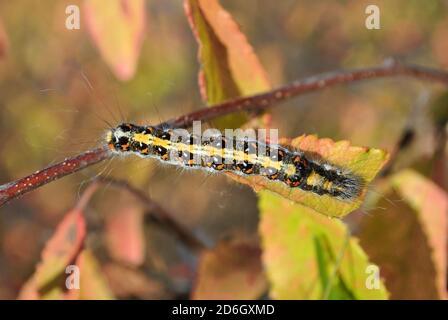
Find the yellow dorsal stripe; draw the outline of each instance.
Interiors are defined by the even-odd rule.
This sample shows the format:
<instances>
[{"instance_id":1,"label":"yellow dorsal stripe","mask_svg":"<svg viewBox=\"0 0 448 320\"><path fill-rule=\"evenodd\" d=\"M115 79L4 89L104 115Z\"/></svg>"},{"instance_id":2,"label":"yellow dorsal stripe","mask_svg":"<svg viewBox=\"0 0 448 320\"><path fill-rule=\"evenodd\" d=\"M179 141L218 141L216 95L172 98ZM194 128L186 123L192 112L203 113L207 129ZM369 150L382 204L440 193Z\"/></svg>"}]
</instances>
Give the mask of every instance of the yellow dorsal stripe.
<instances>
[{"instance_id":1,"label":"yellow dorsal stripe","mask_svg":"<svg viewBox=\"0 0 448 320\"><path fill-rule=\"evenodd\" d=\"M154 140L154 136L149 134L139 133L132 135L132 139L136 142L138 142L146 144L153 144L149 142L153 140Z\"/></svg>"},{"instance_id":2,"label":"yellow dorsal stripe","mask_svg":"<svg viewBox=\"0 0 448 320\"><path fill-rule=\"evenodd\" d=\"M163 147L170 150L183 151L187 151L193 154L198 154L202 156L219 156L226 159L231 159L240 162L247 161L255 164L259 164L263 167L268 168L268 167L278 169L276 170L281 170L283 163L282 161L275 161L267 156L260 156L256 154L247 154L240 150L231 150L223 148L217 148L208 145L204 146L197 144L192 145L179 142L174 142L156 137L154 135L142 133L137 133L132 136L133 141L150 145ZM288 165L287 170L287 174L294 174L296 170L294 165Z\"/></svg>"}]
</instances>

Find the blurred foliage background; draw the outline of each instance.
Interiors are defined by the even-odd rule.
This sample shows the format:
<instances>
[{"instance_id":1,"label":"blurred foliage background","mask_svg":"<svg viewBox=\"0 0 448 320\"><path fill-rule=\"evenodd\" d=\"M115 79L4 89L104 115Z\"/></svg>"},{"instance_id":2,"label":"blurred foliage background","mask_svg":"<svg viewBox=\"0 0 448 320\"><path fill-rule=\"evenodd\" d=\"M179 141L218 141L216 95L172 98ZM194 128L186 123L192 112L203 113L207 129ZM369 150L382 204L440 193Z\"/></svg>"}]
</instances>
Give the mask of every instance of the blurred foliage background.
<instances>
[{"instance_id":1,"label":"blurred foliage background","mask_svg":"<svg viewBox=\"0 0 448 320\"><path fill-rule=\"evenodd\" d=\"M146 18L135 74L124 80L106 63L86 25L82 1L55 1L18 0L0 2L0 181L6 183L99 144L107 128L125 120L143 124L157 123L202 107L197 80L197 46L186 18L181 1L146 0L144 5ZM391 55L407 61L446 69L448 65L448 2L442 0L425 2L414 0L374 1L381 8L381 30L367 30L364 25L366 7L371 1L350 0L340 1L298 1L224 0L220 3L231 13L253 46L274 87L303 77L332 70L378 65ZM130 157L105 162L50 184L0 208L0 298L15 298L21 287L34 271L44 245L63 216L76 202L90 179L99 174L125 179L147 193L208 244L212 245L220 240L238 237L256 241L258 214L256 194L249 187L237 184L222 176L214 176L163 166L151 161ZM307 133L392 151L405 126L412 124L419 131L415 143L398 161L398 167L414 166L426 175L432 174L432 157L436 148L433 125L426 107L444 90L440 86L411 79L396 78L375 80L323 90L294 99L272 110L273 127L279 128L281 137L294 137ZM135 199L111 187L105 187L95 195L87 211L89 246L93 249L116 296L144 298L171 297L152 279L152 275L169 274L179 293L191 286L191 271L185 264L191 255L168 233L147 222L138 214L127 228L110 218L125 211L139 212ZM393 297L437 297L433 291L415 293L431 274L431 268L413 269L388 262L392 269ZM347 222L355 234L361 234L367 221L388 213L383 210L364 209L349 216ZM113 232L125 238L125 232L142 235L128 249L144 251L144 258L123 256L116 248ZM144 284L131 289L122 283L123 261L129 259L139 265L138 282ZM72 3L81 7L81 30L65 29L66 7ZM382 228L370 232L364 243L366 248L373 246L372 252L383 248L371 245L382 235ZM406 284L399 284L400 270L414 274ZM416 235L406 232L396 245ZM373 192L382 193L374 185ZM384 248L391 243L380 242Z\"/></svg>"}]
</instances>

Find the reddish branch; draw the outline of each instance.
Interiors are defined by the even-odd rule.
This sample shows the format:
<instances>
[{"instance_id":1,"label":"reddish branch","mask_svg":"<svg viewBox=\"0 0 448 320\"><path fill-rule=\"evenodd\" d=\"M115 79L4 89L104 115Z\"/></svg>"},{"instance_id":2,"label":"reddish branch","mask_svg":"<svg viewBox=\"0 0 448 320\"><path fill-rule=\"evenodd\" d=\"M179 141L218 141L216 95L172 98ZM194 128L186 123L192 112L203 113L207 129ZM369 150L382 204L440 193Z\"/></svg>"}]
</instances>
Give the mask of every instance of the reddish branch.
<instances>
[{"instance_id":1,"label":"reddish branch","mask_svg":"<svg viewBox=\"0 0 448 320\"><path fill-rule=\"evenodd\" d=\"M378 67L344 71L336 71L309 77L275 89L271 91L252 96L240 98L215 105L209 108L199 110L162 123L161 125L171 127L187 127L191 125L193 121L205 121L239 111L258 111L266 109L292 97L318 90L341 84L354 82L367 79L397 76L407 76L440 83L448 85L448 72L430 68L409 64L402 64L395 61L391 60L386 62L383 66Z\"/></svg>"},{"instance_id":2,"label":"reddish branch","mask_svg":"<svg viewBox=\"0 0 448 320\"><path fill-rule=\"evenodd\" d=\"M367 79L397 76L407 76L440 83L448 85L448 72L430 68L414 65L398 63L394 61L390 61L382 66L348 71L340 71L309 77L278 88L268 92L248 97L239 98L193 112L160 124L161 126L176 127L189 127L193 121L207 121L221 116L240 111L257 111L267 109L283 101L299 95L341 84L354 82ZM111 157L110 153L103 147L98 149L92 150L54 165L23 178L0 186L0 206L9 201L23 194L50 182Z\"/></svg>"},{"instance_id":3,"label":"reddish branch","mask_svg":"<svg viewBox=\"0 0 448 320\"><path fill-rule=\"evenodd\" d=\"M104 160L110 156L110 152L103 147L87 151L79 155L55 164L25 177L9 183L0 186L0 206L9 201L50 182L61 178Z\"/></svg>"}]
</instances>

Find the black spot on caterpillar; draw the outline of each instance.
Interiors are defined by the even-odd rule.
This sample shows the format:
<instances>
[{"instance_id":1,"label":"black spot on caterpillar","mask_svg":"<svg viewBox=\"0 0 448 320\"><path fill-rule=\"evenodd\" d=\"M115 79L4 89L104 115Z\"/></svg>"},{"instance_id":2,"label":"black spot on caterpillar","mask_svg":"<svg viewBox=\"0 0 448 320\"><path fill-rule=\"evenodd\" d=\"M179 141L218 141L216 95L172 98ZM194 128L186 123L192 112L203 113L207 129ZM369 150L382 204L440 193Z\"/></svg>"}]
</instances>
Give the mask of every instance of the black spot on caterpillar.
<instances>
[{"instance_id":1,"label":"black spot on caterpillar","mask_svg":"<svg viewBox=\"0 0 448 320\"><path fill-rule=\"evenodd\" d=\"M107 133L106 141L111 151L119 155L135 154L145 158L155 158L166 163L183 167L203 169L213 172L230 171L243 176L260 175L270 180L282 182L291 188L298 188L322 196L326 195L342 201L355 201L360 195L364 186L363 179L348 170L319 159L301 150L294 149L279 145L269 145L256 140L241 140L236 137L228 138L221 135L217 136L212 139L203 141L198 137L191 134L182 137L176 136L174 129L165 129L149 126L140 126L126 123L118 126Z\"/></svg>"}]
</instances>

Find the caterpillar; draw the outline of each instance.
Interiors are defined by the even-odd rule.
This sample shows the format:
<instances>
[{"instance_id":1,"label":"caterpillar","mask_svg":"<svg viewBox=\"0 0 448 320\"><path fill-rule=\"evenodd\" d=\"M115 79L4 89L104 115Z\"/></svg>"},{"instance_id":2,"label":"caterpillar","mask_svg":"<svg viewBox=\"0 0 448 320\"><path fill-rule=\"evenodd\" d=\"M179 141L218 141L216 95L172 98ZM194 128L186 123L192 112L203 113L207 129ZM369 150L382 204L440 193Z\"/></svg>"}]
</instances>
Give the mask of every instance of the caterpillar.
<instances>
[{"instance_id":1,"label":"caterpillar","mask_svg":"<svg viewBox=\"0 0 448 320\"><path fill-rule=\"evenodd\" d=\"M363 179L348 170L313 157L302 150L294 149L280 145L269 145L257 140L230 138L220 135L208 140L202 141L195 135L189 134L185 137L176 136L174 130L150 126L140 126L128 123L124 123L109 130L106 135L106 143L112 152L119 155L135 154L145 158L154 158L169 164L196 169L204 169L212 172L229 171L244 176L258 175L270 180L278 181L285 184L291 188L296 188L322 196L326 195L347 202L353 201L359 197L363 188Z\"/></svg>"}]
</instances>

